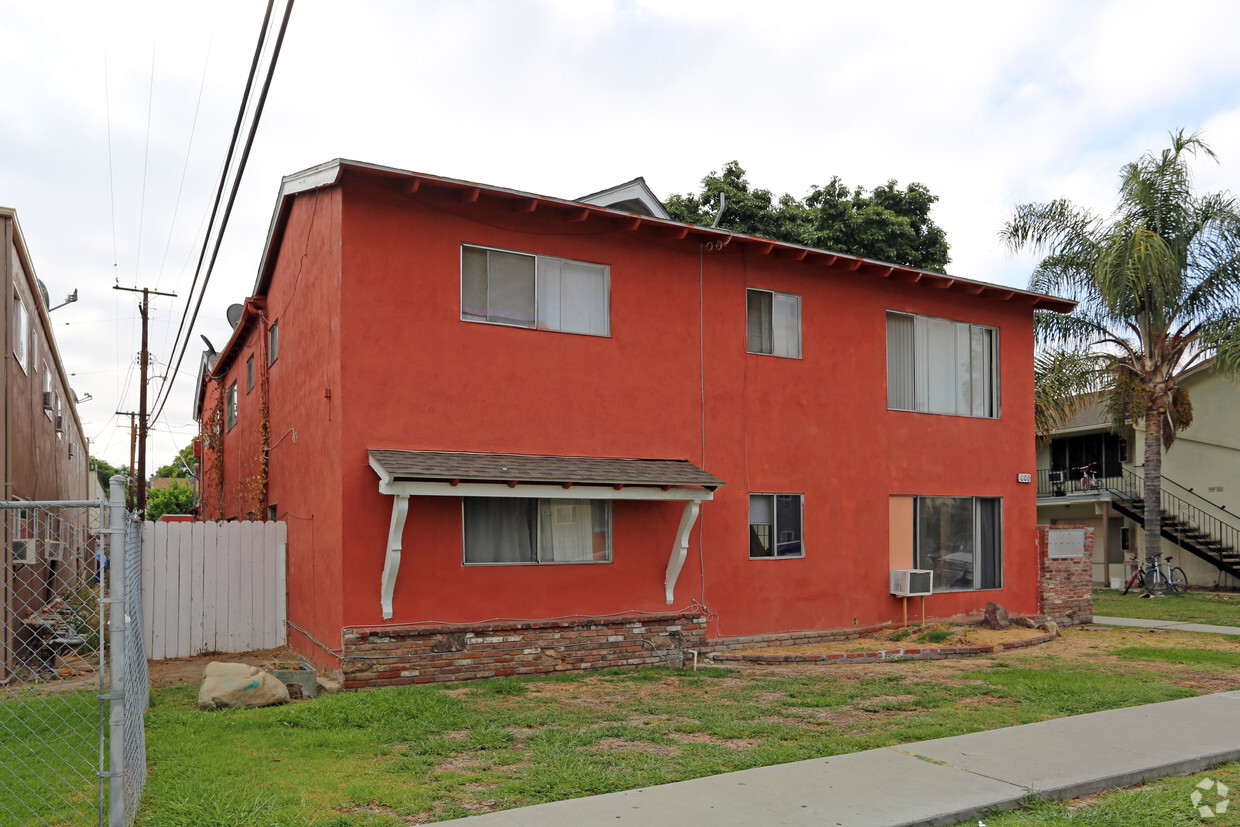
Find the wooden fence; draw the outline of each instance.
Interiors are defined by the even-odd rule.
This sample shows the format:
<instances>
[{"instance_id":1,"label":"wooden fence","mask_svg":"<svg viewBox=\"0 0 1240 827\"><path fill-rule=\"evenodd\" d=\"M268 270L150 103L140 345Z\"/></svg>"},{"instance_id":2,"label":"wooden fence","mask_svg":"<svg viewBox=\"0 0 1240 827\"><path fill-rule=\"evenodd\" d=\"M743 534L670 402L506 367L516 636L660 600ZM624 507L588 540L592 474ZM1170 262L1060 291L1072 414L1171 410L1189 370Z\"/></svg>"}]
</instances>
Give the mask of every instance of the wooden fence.
<instances>
[{"instance_id":1,"label":"wooden fence","mask_svg":"<svg viewBox=\"0 0 1240 827\"><path fill-rule=\"evenodd\" d=\"M240 652L278 647L286 643L287 594L286 589L286 524L278 522L146 522L142 534L142 575L144 631L147 657L154 660L216 652Z\"/></svg>"}]
</instances>

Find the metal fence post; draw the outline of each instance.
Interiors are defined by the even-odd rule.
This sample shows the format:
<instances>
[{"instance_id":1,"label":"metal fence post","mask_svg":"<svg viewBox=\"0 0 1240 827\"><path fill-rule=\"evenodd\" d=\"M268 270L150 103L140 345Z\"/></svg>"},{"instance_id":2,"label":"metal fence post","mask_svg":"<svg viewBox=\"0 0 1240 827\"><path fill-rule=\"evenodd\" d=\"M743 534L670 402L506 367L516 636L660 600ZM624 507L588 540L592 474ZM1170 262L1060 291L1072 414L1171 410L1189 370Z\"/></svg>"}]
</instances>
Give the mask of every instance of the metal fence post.
<instances>
[{"instance_id":1,"label":"metal fence post","mask_svg":"<svg viewBox=\"0 0 1240 827\"><path fill-rule=\"evenodd\" d=\"M125 640L126 608L124 601L125 589L126 512L124 499L126 478L117 474L109 480L109 594L109 736L109 766L108 827L123 827L125 820L124 758L125 750L124 723L125 657L126 651Z\"/></svg>"}]
</instances>

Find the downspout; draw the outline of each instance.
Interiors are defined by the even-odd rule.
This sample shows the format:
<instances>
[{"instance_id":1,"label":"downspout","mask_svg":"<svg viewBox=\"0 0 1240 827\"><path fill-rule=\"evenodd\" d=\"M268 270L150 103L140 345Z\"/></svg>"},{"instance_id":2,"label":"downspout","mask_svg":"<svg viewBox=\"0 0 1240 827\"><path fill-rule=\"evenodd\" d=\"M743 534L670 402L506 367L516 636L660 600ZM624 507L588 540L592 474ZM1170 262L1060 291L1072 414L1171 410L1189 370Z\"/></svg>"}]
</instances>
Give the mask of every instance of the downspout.
<instances>
[{"instance_id":1,"label":"downspout","mask_svg":"<svg viewBox=\"0 0 1240 827\"><path fill-rule=\"evenodd\" d=\"M4 478L3 499L12 500L12 475L10 451L11 437L11 423L10 408L13 403L10 380L11 364L13 357L11 345L12 283L12 262L14 231L14 223L11 217L6 216L4 220L3 241L4 246L3 257L4 282L6 286L5 305L0 315L0 342L3 342L4 354L2 373L4 399L3 404L4 413L3 454Z\"/></svg>"}]
</instances>

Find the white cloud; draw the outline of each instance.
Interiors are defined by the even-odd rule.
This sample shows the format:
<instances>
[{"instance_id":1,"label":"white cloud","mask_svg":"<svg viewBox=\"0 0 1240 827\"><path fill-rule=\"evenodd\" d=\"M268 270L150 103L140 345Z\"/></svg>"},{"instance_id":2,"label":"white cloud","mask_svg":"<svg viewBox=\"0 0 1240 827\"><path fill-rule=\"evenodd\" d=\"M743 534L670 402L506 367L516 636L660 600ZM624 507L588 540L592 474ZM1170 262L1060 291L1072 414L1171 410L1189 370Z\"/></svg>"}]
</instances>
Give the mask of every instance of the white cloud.
<instances>
[{"instance_id":1,"label":"white cloud","mask_svg":"<svg viewBox=\"0 0 1240 827\"><path fill-rule=\"evenodd\" d=\"M1098 210L1110 208L1120 165L1165 144L1168 130L1203 128L1223 163L1197 165L1202 188L1231 190L1240 164L1240 57L1232 44L1240 10L1225 2L973 2L853 4L738 0L586 0L333 3L328 0L298 0L241 194L167 418L178 427L152 441L153 459L163 461L192 433L189 410L199 331L221 346L228 333L223 310L249 292L281 176L335 157L348 157L562 196L576 196L642 174L661 195L693 189L704 174L735 157L756 186L799 195L837 174L850 185L921 181L942 198L934 212L952 244L953 272L969 277L1023 285L1033 261L1007 256L995 236L1014 204L1063 196ZM79 389L96 397L80 410L105 457L127 463L125 434L113 435L110 412L136 405L136 382L119 398L137 343L132 301L111 289L114 278L175 289L182 298L157 305L152 340L156 357L165 362L192 274L194 247L214 188L260 22L261 6L239 1L192 5L126 0L112 4L7 4L0 36L0 70L13 79L0 103L0 202L18 208L38 271L54 297L79 288L83 301L56 312L57 333ZM180 206L176 201L204 64L206 81Z\"/></svg>"}]
</instances>

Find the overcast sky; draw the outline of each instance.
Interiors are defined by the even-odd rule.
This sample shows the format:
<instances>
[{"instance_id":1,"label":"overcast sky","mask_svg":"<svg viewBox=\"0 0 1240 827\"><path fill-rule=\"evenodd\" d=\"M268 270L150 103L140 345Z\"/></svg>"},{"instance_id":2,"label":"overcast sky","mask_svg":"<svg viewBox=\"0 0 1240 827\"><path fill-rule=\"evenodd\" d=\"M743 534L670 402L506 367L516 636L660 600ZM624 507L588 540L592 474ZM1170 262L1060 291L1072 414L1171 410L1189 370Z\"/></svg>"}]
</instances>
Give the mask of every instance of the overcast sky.
<instances>
[{"instance_id":1,"label":"overcast sky","mask_svg":"<svg viewBox=\"0 0 1240 827\"><path fill-rule=\"evenodd\" d=\"M1228 2L734 2L730 0L392 0L388 2L297 0L249 165L192 340L168 404L151 434L149 469L165 461L196 432L190 407L202 333L220 348L229 336L224 310L250 291L281 177L338 156L561 197L576 197L643 174L658 196L693 190L705 174L737 158L754 186L800 196L838 174L849 186L920 181L941 199L932 212L951 242L951 274L1024 287L1033 262L1008 255L995 238L1013 205L1062 197L1105 211L1111 206L1120 165L1165 146L1171 129L1201 130L1222 161L1195 165L1201 190L1236 190L1240 165L1240 4ZM134 295L111 289L116 282L179 293L152 305L152 376L167 375L175 328L184 310L199 244L263 15L263 2L0 2L0 205L17 208L35 268L56 304L76 288L81 300L52 313L59 347L79 395L93 395L78 408L94 455L127 465L128 435L112 412L137 409L139 326Z\"/></svg>"}]
</instances>

